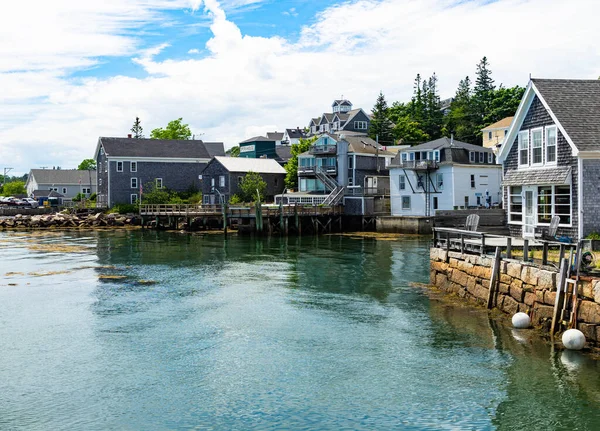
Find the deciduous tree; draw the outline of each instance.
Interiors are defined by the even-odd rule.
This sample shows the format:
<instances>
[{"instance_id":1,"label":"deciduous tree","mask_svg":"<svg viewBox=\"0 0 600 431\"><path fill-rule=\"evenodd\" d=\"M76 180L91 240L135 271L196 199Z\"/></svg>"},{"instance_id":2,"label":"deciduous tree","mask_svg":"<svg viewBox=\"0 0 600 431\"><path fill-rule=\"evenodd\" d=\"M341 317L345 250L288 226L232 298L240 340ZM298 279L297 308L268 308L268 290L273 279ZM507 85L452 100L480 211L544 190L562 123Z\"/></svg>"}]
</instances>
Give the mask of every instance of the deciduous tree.
<instances>
[{"instance_id":1,"label":"deciduous tree","mask_svg":"<svg viewBox=\"0 0 600 431\"><path fill-rule=\"evenodd\" d=\"M260 202L264 201L267 184L263 179L260 174L253 172L248 172L243 178L239 185L239 189L238 194L240 198L243 202L253 202L258 200L258 196L260 195Z\"/></svg>"},{"instance_id":2,"label":"deciduous tree","mask_svg":"<svg viewBox=\"0 0 600 431\"><path fill-rule=\"evenodd\" d=\"M96 161L93 159L84 159L78 166L77 170L96 170Z\"/></svg>"},{"instance_id":3,"label":"deciduous tree","mask_svg":"<svg viewBox=\"0 0 600 431\"><path fill-rule=\"evenodd\" d=\"M168 123L167 127L165 129L161 128L153 129L151 132L151 138L154 139L181 140L187 140L191 138L192 134L188 124L182 124L182 118L179 118Z\"/></svg>"},{"instance_id":4,"label":"deciduous tree","mask_svg":"<svg viewBox=\"0 0 600 431\"><path fill-rule=\"evenodd\" d=\"M312 145L318 138L316 136L309 138L300 138L298 144L292 144L290 150L291 156L288 162L285 166L286 173L285 181L286 187L296 189L298 186L298 155L309 150Z\"/></svg>"}]
</instances>

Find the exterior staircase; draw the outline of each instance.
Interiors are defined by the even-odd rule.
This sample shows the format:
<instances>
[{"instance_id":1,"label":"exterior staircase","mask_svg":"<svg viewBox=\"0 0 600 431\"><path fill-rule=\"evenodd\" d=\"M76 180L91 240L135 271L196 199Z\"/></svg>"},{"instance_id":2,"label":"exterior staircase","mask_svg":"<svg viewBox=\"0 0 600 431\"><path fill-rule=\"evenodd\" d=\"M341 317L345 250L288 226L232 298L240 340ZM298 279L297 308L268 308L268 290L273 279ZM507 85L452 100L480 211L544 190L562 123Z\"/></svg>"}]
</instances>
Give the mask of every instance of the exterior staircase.
<instances>
[{"instance_id":1,"label":"exterior staircase","mask_svg":"<svg viewBox=\"0 0 600 431\"><path fill-rule=\"evenodd\" d=\"M339 204L343 200L345 191L345 187L339 185L335 179L330 176L324 171L322 167L318 167L314 170L317 177L324 185L327 191L330 191L329 196L328 194L323 203L323 205L330 206L334 206Z\"/></svg>"}]
</instances>

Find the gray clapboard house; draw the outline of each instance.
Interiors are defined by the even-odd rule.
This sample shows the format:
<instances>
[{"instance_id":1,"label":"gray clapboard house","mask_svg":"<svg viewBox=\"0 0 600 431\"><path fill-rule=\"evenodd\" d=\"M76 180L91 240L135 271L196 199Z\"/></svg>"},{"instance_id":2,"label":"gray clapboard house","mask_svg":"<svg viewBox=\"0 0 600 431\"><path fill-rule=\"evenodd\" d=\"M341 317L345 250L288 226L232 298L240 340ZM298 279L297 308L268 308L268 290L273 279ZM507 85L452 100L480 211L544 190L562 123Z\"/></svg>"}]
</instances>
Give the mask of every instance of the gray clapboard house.
<instances>
[{"instance_id":1,"label":"gray clapboard house","mask_svg":"<svg viewBox=\"0 0 600 431\"><path fill-rule=\"evenodd\" d=\"M370 117L361 108L353 109L352 103L346 99L337 99L332 104L332 113L324 113L319 117L310 119L308 130L308 136L318 135L324 133L343 133L348 134L352 132L359 134L366 134L370 125Z\"/></svg>"},{"instance_id":2,"label":"gray clapboard house","mask_svg":"<svg viewBox=\"0 0 600 431\"><path fill-rule=\"evenodd\" d=\"M223 143L206 143L200 140L167 140L99 137L95 153L98 172L98 188L97 203L99 207L110 207L120 203L135 203L140 197L140 186L150 183L159 188L165 187L180 192L192 189L201 189L200 174L213 156L224 155Z\"/></svg>"},{"instance_id":3,"label":"gray clapboard house","mask_svg":"<svg viewBox=\"0 0 600 431\"><path fill-rule=\"evenodd\" d=\"M549 227L553 215L560 218L558 236L566 236L572 239L581 239L593 232L600 232L600 102L600 80L531 79L497 158L503 165L503 185L504 207L507 211L509 227L512 235L531 237Z\"/></svg>"},{"instance_id":4,"label":"gray clapboard house","mask_svg":"<svg viewBox=\"0 0 600 431\"><path fill-rule=\"evenodd\" d=\"M239 185L242 181L245 175L250 172L258 173L267 184L265 195L267 202L272 202L275 195L282 192L284 188L284 181L286 173L285 169L274 159L258 158L224 157L217 156L211 160L202 173L202 182L203 204L216 204L221 202L221 196L225 202L228 202L230 197L238 193Z\"/></svg>"},{"instance_id":5,"label":"gray clapboard house","mask_svg":"<svg viewBox=\"0 0 600 431\"><path fill-rule=\"evenodd\" d=\"M62 198L70 199L74 198L80 193L88 197L93 193L96 193L96 184L97 174L95 170L55 169L31 169L28 176L26 184L27 196L35 198L48 196L48 191L54 191L60 194Z\"/></svg>"}]
</instances>

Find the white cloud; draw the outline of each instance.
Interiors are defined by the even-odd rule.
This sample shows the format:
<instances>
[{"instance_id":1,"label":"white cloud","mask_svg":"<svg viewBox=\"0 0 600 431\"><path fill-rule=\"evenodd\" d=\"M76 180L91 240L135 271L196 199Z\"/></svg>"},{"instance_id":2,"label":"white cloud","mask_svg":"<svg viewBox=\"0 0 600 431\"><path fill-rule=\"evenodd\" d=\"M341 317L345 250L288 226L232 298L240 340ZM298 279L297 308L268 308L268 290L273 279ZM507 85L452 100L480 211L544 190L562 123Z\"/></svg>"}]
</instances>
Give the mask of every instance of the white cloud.
<instances>
[{"instance_id":1,"label":"white cloud","mask_svg":"<svg viewBox=\"0 0 600 431\"><path fill-rule=\"evenodd\" d=\"M288 10L281 13L284 14L282 15L297 17L298 15L298 11L297 13L296 8L293 7Z\"/></svg>"},{"instance_id":2,"label":"white cloud","mask_svg":"<svg viewBox=\"0 0 600 431\"><path fill-rule=\"evenodd\" d=\"M186 53L191 54L198 54L200 53L199 49L193 48L195 49L191 49Z\"/></svg>"},{"instance_id":3,"label":"white cloud","mask_svg":"<svg viewBox=\"0 0 600 431\"><path fill-rule=\"evenodd\" d=\"M9 13L0 15L0 72L0 113L0 166L8 162L19 173L42 165L74 167L84 158L91 157L98 136L126 136L136 115L140 117L147 136L151 130L181 116L202 139L225 141L227 148L248 137L287 127L306 126L310 118L328 110L331 101L342 94L369 112L380 89L389 101L410 99L414 75L438 73L442 97L452 96L461 77L473 75L477 61L485 54L491 62L494 79L507 85L526 85L529 73L539 77L596 78L600 73L600 59L595 53L600 34L594 18L600 14L600 4L591 0L514 0L455 2L448 0L357 0L327 8L315 17L313 24L304 27L298 40L286 40L280 37L263 38L245 35L225 13L232 8L256 5L256 1L145 0L89 2L61 0L49 6L40 1L40 11L16 3ZM210 16L212 37L198 58L155 60L166 43L141 51L135 32L146 25L169 21L160 12L166 8L186 8ZM72 68L93 67L98 57L125 56L144 66L147 77L69 78ZM24 25L31 14L33 25ZM22 28L32 28L36 32L23 32Z\"/></svg>"}]
</instances>

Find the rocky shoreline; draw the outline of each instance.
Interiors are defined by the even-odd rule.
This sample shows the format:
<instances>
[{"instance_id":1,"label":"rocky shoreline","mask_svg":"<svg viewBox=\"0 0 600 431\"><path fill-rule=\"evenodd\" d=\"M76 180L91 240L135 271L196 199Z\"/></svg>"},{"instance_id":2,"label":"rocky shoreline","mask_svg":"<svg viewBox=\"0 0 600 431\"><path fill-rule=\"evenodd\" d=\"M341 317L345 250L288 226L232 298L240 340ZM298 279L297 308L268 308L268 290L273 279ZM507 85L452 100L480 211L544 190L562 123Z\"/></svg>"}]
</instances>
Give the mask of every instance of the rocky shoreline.
<instances>
[{"instance_id":1,"label":"rocky shoreline","mask_svg":"<svg viewBox=\"0 0 600 431\"><path fill-rule=\"evenodd\" d=\"M100 213L88 215L82 215L62 213L57 213L53 214L37 215L18 214L12 217L0 218L0 229L34 229L57 228L86 228L109 227L128 227L141 225L141 220L139 216L132 214L108 214Z\"/></svg>"}]
</instances>

